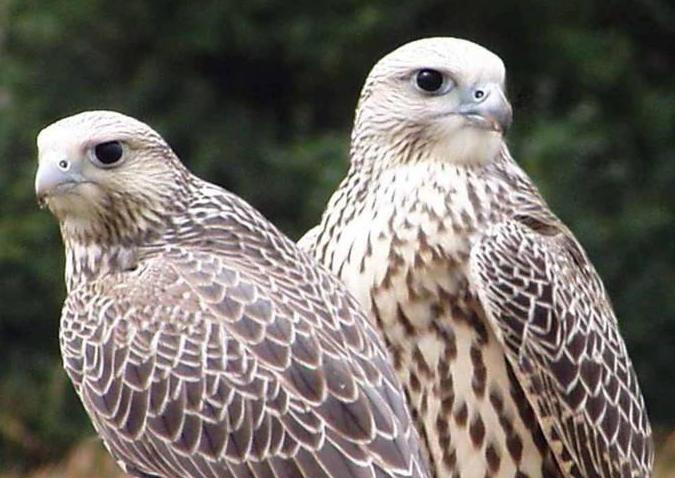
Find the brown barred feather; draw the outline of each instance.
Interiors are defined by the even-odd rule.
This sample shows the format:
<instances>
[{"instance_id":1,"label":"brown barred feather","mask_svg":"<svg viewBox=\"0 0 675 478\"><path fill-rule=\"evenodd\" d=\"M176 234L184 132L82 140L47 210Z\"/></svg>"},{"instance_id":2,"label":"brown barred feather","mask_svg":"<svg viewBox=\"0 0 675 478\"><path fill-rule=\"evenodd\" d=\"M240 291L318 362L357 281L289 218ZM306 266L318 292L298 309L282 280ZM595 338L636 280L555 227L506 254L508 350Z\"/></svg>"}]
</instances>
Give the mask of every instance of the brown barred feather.
<instances>
[{"instance_id":1,"label":"brown barred feather","mask_svg":"<svg viewBox=\"0 0 675 478\"><path fill-rule=\"evenodd\" d=\"M504 65L498 57L478 45L455 38L430 38L408 43L379 61L368 76L357 109L351 144L351 168L329 202L319 225L307 233L299 244L343 280L381 330L404 389L434 477L459 476L464 478L561 477L649 477L653 466L653 444L645 404L613 311L601 280L576 239L552 212L531 180L511 158L500 131L488 126L511 113L504 95ZM415 76L424 71L440 74L446 87L432 92L420 87Z\"/></svg>"}]
</instances>

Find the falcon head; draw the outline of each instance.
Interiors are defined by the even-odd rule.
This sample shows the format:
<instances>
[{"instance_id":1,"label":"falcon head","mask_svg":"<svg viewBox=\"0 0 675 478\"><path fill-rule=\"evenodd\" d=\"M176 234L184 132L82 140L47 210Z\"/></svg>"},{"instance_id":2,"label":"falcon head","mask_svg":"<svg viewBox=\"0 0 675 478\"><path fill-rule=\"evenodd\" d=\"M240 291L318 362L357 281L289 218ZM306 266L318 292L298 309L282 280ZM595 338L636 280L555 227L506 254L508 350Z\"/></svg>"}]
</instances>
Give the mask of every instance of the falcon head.
<instances>
[{"instance_id":1,"label":"falcon head","mask_svg":"<svg viewBox=\"0 0 675 478\"><path fill-rule=\"evenodd\" d=\"M465 40L453 38L429 38L408 43L382 58L372 69L364 85L358 107L353 137L357 141L361 137L378 142L377 147L389 152L400 161L413 161L428 158L456 163L478 163L491 159L501 147L503 136L511 123L512 109L505 95L505 68L500 58L483 47ZM391 152L392 147L399 150Z\"/></svg>"},{"instance_id":2,"label":"falcon head","mask_svg":"<svg viewBox=\"0 0 675 478\"><path fill-rule=\"evenodd\" d=\"M40 132L37 139L39 163L35 181L36 195L41 206L47 206L60 222L64 236L73 236L86 241L132 240L161 221L180 196L180 176L187 172L160 135L142 122L116 112L93 111L82 113L57 121Z\"/></svg>"}]
</instances>

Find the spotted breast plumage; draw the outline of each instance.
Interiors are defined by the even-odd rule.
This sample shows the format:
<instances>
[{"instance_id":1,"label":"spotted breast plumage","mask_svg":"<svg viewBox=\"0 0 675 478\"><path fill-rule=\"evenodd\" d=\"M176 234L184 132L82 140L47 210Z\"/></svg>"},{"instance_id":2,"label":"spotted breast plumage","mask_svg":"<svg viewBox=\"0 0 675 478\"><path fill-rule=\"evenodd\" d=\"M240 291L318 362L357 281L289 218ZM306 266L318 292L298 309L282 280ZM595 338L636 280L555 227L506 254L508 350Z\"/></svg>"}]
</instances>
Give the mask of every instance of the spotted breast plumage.
<instances>
[{"instance_id":1,"label":"spotted breast plumage","mask_svg":"<svg viewBox=\"0 0 675 478\"><path fill-rule=\"evenodd\" d=\"M122 468L131 476L175 478L219 477L286 478L305 477L422 478L428 475L401 388L381 338L344 287L241 199L190 174L155 130L118 112L84 112L57 122L43 130L38 137L39 161L36 183L38 198L57 216L66 248L66 279L68 294L63 310L59 339L65 368L99 435Z\"/></svg>"},{"instance_id":2,"label":"spotted breast plumage","mask_svg":"<svg viewBox=\"0 0 675 478\"><path fill-rule=\"evenodd\" d=\"M350 172L329 201L319 225L308 233L299 243L343 280L382 331L395 366L401 378L432 469L436 477L649 477L654 459L651 431L641 392L605 288L580 244L549 208L530 179L511 157L502 137L511 121L511 107L504 93L505 71L498 56L469 41L434 37L406 44L378 62L367 77L358 106L352 135Z\"/></svg>"}]
</instances>

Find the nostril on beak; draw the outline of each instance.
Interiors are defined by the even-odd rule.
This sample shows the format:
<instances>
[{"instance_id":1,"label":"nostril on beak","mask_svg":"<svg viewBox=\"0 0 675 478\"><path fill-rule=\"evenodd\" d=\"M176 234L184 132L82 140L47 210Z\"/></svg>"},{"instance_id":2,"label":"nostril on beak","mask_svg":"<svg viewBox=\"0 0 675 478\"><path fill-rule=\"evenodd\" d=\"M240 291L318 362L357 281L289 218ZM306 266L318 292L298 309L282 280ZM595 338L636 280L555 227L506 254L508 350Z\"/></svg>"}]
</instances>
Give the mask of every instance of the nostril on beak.
<instances>
[{"instance_id":1,"label":"nostril on beak","mask_svg":"<svg viewBox=\"0 0 675 478\"><path fill-rule=\"evenodd\" d=\"M82 177L79 173L76 163L69 159L64 157L42 157L39 162L35 178L35 189L38 199L42 200L53 192L68 189L78 183L82 182Z\"/></svg>"}]
</instances>

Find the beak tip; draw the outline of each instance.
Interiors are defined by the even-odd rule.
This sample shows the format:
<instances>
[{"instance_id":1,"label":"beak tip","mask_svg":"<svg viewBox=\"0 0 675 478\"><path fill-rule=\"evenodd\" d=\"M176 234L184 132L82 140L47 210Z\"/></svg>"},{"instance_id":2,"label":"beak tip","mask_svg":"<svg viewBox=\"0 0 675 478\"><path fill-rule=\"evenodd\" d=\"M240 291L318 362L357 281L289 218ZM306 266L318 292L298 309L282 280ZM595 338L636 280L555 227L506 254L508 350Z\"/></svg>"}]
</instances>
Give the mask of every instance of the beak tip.
<instances>
[{"instance_id":1,"label":"beak tip","mask_svg":"<svg viewBox=\"0 0 675 478\"><path fill-rule=\"evenodd\" d=\"M40 209L45 209L47 206L47 198L46 194L44 194L36 192L36 200L37 204Z\"/></svg>"},{"instance_id":2,"label":"beak tip","mask_svg":"<svg viewBox=\"0 0 675 478\"><path fill-rule=\"evenodd\" d=\"M513 121L511 110L509 106L509 111L507 115L503 118L499 119L498 122L500 132L504 135L506 135L512 124L512 119Z\"/></svg>"}]
</instances>

